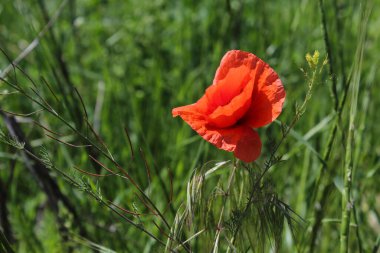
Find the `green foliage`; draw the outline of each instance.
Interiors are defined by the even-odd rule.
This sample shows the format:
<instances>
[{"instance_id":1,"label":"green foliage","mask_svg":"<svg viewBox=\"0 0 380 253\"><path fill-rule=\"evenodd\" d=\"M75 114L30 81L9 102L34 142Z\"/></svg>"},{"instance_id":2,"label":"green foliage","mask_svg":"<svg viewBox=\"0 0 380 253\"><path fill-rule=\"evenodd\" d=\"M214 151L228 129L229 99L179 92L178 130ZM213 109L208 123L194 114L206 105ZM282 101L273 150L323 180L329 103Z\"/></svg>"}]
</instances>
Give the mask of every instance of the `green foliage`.
<instances>
[{"instance_id":1,"label":"green foliage","mask_svg":"<svg viewBox=\"0 0 380 253\"><path fill-rule=\"evenodd\" d=\"M380 149L378 139L380 133L378 112L380 75L378 71L380 5L375 1L260 1L256 0L198 1L151 1L41 0L35 1L5 0L0 2L0 116L0 252L163 252L310 252L336 252L339 248L338 240L342 235L341 220L350 231L347 235L347 247L353 252L374 252L379 248L380 220L379 186L378 182ZM171 108L196 101L211 82L222 55L233 47L252 52L270 64L280 76L287 93L284 110L276 123L258 130L263 143L262 156L253 165L229 160L233 155L219 150L205 142L181 121L171 117ZM352 180L349 188L343 172L345 162L349 161ZM344 216L342 202L353 206L350 215ZM367 24L362 14L367 10L372 10ZM360 48L362 62L356 53Z\"/></svg>"},{"instance_id":2,"label":"green foliage","mask_svg":"<svg viewBox=\"0 0 380 253\"><path fill-rule=\"evenodd\" d=\"M279 199L272 183L267 181L261 182L261 174L258 167L254 168L240 164L234 164L230 162L221 162L210 168L211 163L205 165L194 173L188 185L188 198L185 210L182 214L180 220L176 220L174 234L183 233L192 233L197 236L186 236L193 239L187 241L195 251L201 248L209 252L242 249L250 249L255 252L265 252L271 246L279 250L281 243L283 230L285 223L289 225L291 229L302 222L290 208Z\"/></svg>"},{"instance_id":3,"label":"green foliage","mask_svg":"<svg viewBox=\"0 0 380 253\"><path fill-rule=\"evenodd\" d=\"M7 135L2 131L0 129L0 142L4 143L5 144L9 145L17 149L21 150L23 149L25 144L17 140L17 138Z\"/></svg>"}]
</instances>

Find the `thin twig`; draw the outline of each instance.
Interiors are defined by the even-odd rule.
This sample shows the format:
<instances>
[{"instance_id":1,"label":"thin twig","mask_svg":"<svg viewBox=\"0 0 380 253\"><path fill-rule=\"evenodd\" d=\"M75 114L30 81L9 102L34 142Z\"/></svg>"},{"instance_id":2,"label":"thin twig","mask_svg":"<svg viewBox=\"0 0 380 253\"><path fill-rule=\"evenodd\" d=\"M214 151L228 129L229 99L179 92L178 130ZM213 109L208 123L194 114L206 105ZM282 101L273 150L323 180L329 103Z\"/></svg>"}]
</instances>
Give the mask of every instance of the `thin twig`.
<instances>
[{"instance_id":1,"label":"thin twig","mask_svg":"<svg viewBox=\"0 0 380 253\"><path fill-rule=\"evenodd\" d=\"M102 177L113 176L113 174L101 174L91 173L81 169L76 166L72 166L75 167L73 168L84 174L96 177Z\"/></svg>"},{"instance_id":2,"label":"thin twig","mask_svg":"<svg viewBox=\"0 0 380 253\"><path fill-rule=\"evenodd\" d=\"M54 140L66 145L71 147L78 148L91 147L91 145L77 145L69 143L59 139L48 134L45 134L45 135Z\"/></svg>"},{"instance_id":3,"label":"thin twig","mask_svg":"<svg viewBox=\"0 0 380 253\"><path fill-rule=\"evenodd\" d=\"M52 134L62 137L63 135L58 133L54 131L49 129L36 121L33 121L34 124L42 128L46 131Z\"/></svg>"},{"instance_id":4,"label":"thin twig","mask_svg":"<svg viewBox=\"0 0 380 253\"><path fill-rule=\"evenodd\" d=\"M91 191L86 191L87 193L102 204L109 208L109 209L129 223L157 241L159 243L164 246L166 244L156 237L151 233L141 226L142 225L137 224L123 214L119 212L115 209L108 203L102 199L101 199ZM56 171L57 171L73 184L73 185L78 187L80 189L80 185L68 175L64 172L58 168L54 167ZM29 155L40 162L40 163L44 163L43 162L39 157L35 155L27 149L24 148L23 151L24 151Z\"/></svg>"},{"instance_id":5,"label":"thin twig","mask_svg":"<svg viewBox=\"0 0 380 253\"><path fill-rule=\"evenodd\" d=\"M40 41L40 40L53 25L57 20L66 4L67 4L68 0L63 0L62 2L57 9L52 17L49 21L38 34L34 40L20 53L16 59L12 61L12 63L8 65L5 69L0 72L0 76L1 78L5 78L12 69L16 66L34 50L38 45Z\"/></svg>"},{"instance_id":6,"label":"thin twig","mask_svg":"<svg viewBox=\"0 0 380 253\"><path fill-rule=\"evenodd\" d=\"M30 116L38 113L44 111L44 109L42 109L29 113L26 114L16 113L4 110L5 109L1 109L1 111L7 114L15 116L24 117L28 117Z\"/></svg>"},{"instance_id":7,"label":"thin twig","mask_svg":"<svg viewBox=\"0 0 380 253\"><path fill-rule=\"evenodd\" d=\"M127 137L128 143L131 151L131 155L133 161L134 159L134 153L132 144L128 131L126 127L124 127L124 131Z\"/></svg>"}]
</instances>

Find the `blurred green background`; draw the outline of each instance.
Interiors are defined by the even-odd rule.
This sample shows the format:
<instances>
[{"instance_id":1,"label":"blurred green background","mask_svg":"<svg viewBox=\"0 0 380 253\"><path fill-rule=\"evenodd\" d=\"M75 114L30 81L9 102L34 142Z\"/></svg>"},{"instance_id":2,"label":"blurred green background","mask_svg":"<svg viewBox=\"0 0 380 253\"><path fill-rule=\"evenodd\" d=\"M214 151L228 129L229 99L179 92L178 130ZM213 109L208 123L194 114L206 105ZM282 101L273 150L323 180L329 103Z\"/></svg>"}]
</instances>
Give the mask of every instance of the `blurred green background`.
<instances>
[{"instance_id":1,"label":"blurred green background","mask_svg":"<svg viewBox=\"0 0 380 253\"><path fill-rule=\"evenodd\" d=\"M31 49L18 65L35 82L35 86L21 71L10 69L6 79L21 86L34 98L38 98L31 87L64 119L85 135L92 135L84 116L106 144L113 157L146 192L161 210L166 210L168 199L172 199L171 206L164 214L172 224L176 210L186 201L187 182L195 169L208 161L233 160L232 154L217 149L195 134L187 124L171 115L171 108L195 102L210 84L221 59L227 50L236 49L252 52L265 61L279 74L287 93L286 104L278 120L288 125L294 116L296 104L301 104L307 91L307 81L302 70L309 68L304 55L319 50L322 62L327 56L321 9L318 1L302 0L287 1L231 0L222 1L158 0L154 1L140 0L115 1L101 0L36 1L18 0L1 0L0 5L0 47L12 61L37 38ZM326 66L318 79L305 113L277 152L285 160L272 168L269 175L280 198L305 220L298 235L299 241L290 239L289 231L284 233L282 252L308 252L310 228L316 218L312 198L328 137L336 116L330 88L335 79L340 100L354 72L361 74L354 146L354 168L352 194L356 208L353 213L350 240L351 252L372 252L380 242L380 200L378 179L380 174L379 114L376 110L380 107L379 68L380 1L370 1L365 8L362 1L350 0L335 0L322 2L324 12L333 72ZM91 252L91 246L97 250L123 252L156 252L164 249L138 229L131 226L97 201L75 187L53 170L48 174L74 208L78 219L61 202L52 209L48 196L28 167L21 151L2 143L0 149L1 227L16 252ZM36 113L23 117L6 113L0 125L3 132L8 133L6 116L16 120L35 154L39 154L42 147L47 150L55 166L68 173L74 173L74 166L92 173L107 173L89 158L89 154L108 166L112 164L100 153L91 149L68 147L47 136L48 132L39 127L33 121L61 134L60 139L76 145L84 144L77 134L55 117L47 112L5 83L0 82L0 110L22 114ZM337 133L327 165L326 184L332 183L316 244L316 252L336 252L338 248L341 208L342 177L351 98L348 94L347 105L340 116ZM129 210L145 209L131 183L119 177L92 177L78 172L72 176L89 183L95 189L100 189L103 197ZM262 154L257 163L263 166L274 143L282 137L280 124L274 124L258 130L263 142ZM360 70L356 64L355 52L360 45L359 36L365 32L363 65ZM165 238L149 217L143 216L135 222L147 223L146 228L161 238ZM369 21L363 32L362 8L371 10ZM3 53L0 57L0 69L4 70L10 62ZM134 152L133 160L126 131L129 135Z\"/></svg>"}]
</instances>

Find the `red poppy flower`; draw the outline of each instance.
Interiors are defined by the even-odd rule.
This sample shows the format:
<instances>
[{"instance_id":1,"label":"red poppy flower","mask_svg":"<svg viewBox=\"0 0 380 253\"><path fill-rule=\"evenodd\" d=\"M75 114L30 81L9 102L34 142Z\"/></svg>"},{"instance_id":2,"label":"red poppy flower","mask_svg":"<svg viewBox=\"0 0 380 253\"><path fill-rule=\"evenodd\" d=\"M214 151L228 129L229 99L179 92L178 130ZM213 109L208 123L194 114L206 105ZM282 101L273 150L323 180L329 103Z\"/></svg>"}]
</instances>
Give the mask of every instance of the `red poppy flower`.
<instances>
[{"instance_id":1,"label":"red poppy flower","mask_svg":"<svg viewBox=\"0 0 380 253\"><path fill-rule=\"evenodd\" d=\"M281 112L285 97L285 91L281 81L276 73L269 65L253 54L238 50L233 50L227 52L222 59L211 86L207 88L206 92L196 103L172 109L173 117L179 116L195 130L200 135L206 140L221 149L231 152L238 158L246 162L251 162L257 159L261 152L261 141L258 134L253 128L257 128L265 126L275 120Z\"/></svg>"}]
</instances>

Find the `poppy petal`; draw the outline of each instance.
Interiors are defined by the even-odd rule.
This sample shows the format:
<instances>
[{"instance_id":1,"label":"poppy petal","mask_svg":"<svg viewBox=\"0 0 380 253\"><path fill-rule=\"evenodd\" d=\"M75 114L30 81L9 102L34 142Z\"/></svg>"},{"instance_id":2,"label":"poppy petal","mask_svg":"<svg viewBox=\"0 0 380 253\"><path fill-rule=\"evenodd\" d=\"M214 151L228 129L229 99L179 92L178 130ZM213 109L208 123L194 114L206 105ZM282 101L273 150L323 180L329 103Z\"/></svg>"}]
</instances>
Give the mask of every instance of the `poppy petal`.
<instances>
[{"instance_id":1,"label":"poppy petal","mask_svg":"<svg viewBox=\"0 0 380 253\"><path fill-rule=\"evenodd\" d=\"M251 53L238 50L232 50L227 52L222 59L219 67L216 72L214 79L213 84L217 84L229 76L231 71L236 68L240 68L244 67L249 69L250 74L250 78L254 80L254 90L252 94L252 103L245 117L247 124L254 128L258 128L266 125L274 121L278 117L282 110L282 108L285 98L285 91L279 78L275 71L266 63L258 57Z\"/></svg>"},{"instance_id":2,"label":"poppy petal","mask_svg":"<svg viewBox=\"0 0 380 253\"><path fill-rule=\"evenodd\" d=\"M239 50L231 50L226 53L222 59L220 65L217 70L214 79L213 84L215 84L222 80L226 78L226 77L229 73L231 69L236 68L243 66L249 70L251 71L251 70L255 69L256 65L257 62L262 60L255 55L251 53Z\"/></svg>"},{"instance_id":3,"label":"poppy petal","mask_svg":"<svg viewBox=\"0 0 380 253\"><path fill-rule=\"evenodd\" d=\"M204 115L200 114L197 110L195 104L179 107L173 109L172 112L173 117L179 116L198 133L201 135L204 135L206 131L206 127L204 126L208 123Z\"/></svg>"},{"instance_id":4,"label":"poppy petal","mask_svg":"<svg viewBox=\"0 0 380 253\"><path fill-rule=\"evenodd\" d=\"M174 117L185 114L194 114L195 108L195 104L191 104L189 105L183 106L172 109L172 116Z\"/></svg>"},{"instance_id":5,"label":"poppy petal","mask_svg":"<svg viewBox=\"0 0 380 253\"><path fill-rule=\"evenodd\" d=\"M247 124L254 128L258 128L266 125L272 122L280 115L286 95L284 88L281 81L276 73L266 63L262 62L263 66L261 73L258 78L258 84L255 88L253 93L251 106L244 117Z\"/></svg>"},{"instance_id":6,"label":"poppy petal","mask_svg":"<svg viewBox=\"0 0 380 253\"><path fill-rule=\"evenodd\" d=\"M253 83L252 81L247 85L246 85L241 93L233 98L229 103L223 106L220 106L213 111L209 116L208 114L208 120L211 125L222 128L229 127L233 125L244 116L247 111L250 107L251 103L253 88Z\"/></svg>"},{"instance_id":7,"label":"poppy petal","mask_svg":"<svg viewBox=\"0 0 380 253\"><path fill-rule=\"evenodd\" d=\"M286 95L281 81L276 73L269 65L253 54L238 50L233 50L226 53L222 60L220 65L217 70L212 85L208 88L203 96L194 104L180 107L173 109L172 113L174 117L179 116L197 132L203 138L217 147L226 151L233 152L236 157L246 162L251 162L257 159L260 154L262 145L258 133L251 128L258 128L266 125L275 120L281 112Z\"/></svg>"},{"instance_id":8,"label":"poppy petal","mask_svg":"<svg viewBox=\"0 0 380 253\"><path fill-rule=\"evenodd\" d=\"M203 118L207 118L208 123L214 127L225 128L233 125L244 116L248 109L250 108L253 89L253 83L252 81L244 87L240 94L232 98L227 104L223 105L217 105L213 104L213 98L214 94L220 93L219 89L216 85L212 85L211 87L207 89L206 94L194 104L173 109L173 116L177 116L177 115L191 112L193 114L196 112L206 116ZM212 112L210 108L213 108L216 107Z\"/></svg>"},{"instance_id":9,"label":"poppy petal","mask_svg":"<svg viewBox=\"0 0 380 253\"><path fill-rule=\"evenodd\" d=\"M250 76L250 70L244 66L239 67L231 69L225 77L224 79L210 86L206 90L205 95L196 102L201 112L205 114L209 114L219 107L224 106L230 103L232 99L233 99L244 91L245 88L248 84L251 79Z\"/></svg>"},{"instance_id":10,"label":"poppy petal","mask_svg":"<svg viewBox=\"0 0 380 253\"><path fill-rule=\"evenodd\" d=\"M235 126L230 128L217 128L209 126L207 121L203 115L193 110L195 108L186 108L186 106L173 109L173 116L180 116L194 130L206 140L218 148L231 152L234 152L234 155L241 160L247 162L251 162L257 159L261 152L261 141L257 132L246 125Z\"/></svg>"},{"instance_id":11,"label":"poppy petal","mask_svg":"<svg viewBox=\"0 0 380 253\"><path fill-rule=\"evenodd\" d=\"M235 157L236 157L243 161L248 163L254 161L259 157L261 153L261 149L262 145L261 140L257 132L251 128L247 127L245 127L243 132L234 152Z\"/></svg>"},{"instance_id":12,"label":"poppy petal","mask_svg":"<svg viewBox=\"0 0 380 253\"><path fill-rule=\"evenodd\" d=\"M214 145L219 148L227 151L234 152L234 155L241 160L247 162L251 162L257 159L261 152L261 141L257 132L249 127L242 125L229 128L219 129L207 128L205 133L202 137Z\"/></svg>"}]
</instances>

